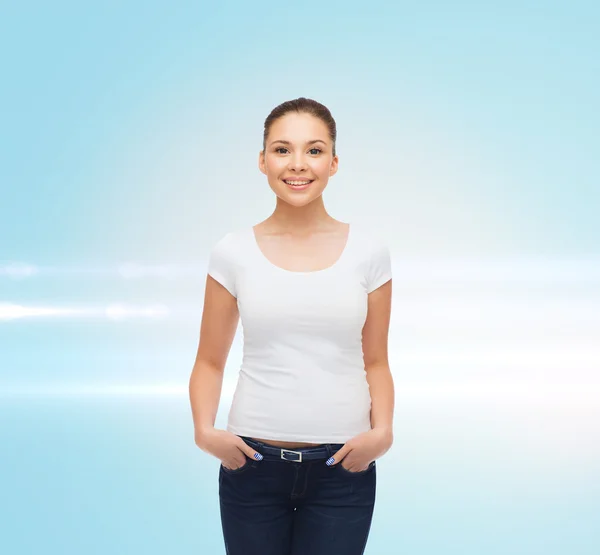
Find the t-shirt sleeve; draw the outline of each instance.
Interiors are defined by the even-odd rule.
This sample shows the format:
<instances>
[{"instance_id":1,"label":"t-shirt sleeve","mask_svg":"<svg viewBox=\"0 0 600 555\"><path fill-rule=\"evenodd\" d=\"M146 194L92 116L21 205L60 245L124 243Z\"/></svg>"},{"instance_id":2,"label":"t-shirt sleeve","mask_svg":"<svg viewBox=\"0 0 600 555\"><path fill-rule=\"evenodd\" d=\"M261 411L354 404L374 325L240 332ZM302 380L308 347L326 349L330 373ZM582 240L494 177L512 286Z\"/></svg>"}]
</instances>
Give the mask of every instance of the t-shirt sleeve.
<instances>
[{"instance_id":1,"label":"t-shirt sleeve","mask_svg":"<svg viewBox=\"0 0 600 555\"><path fill-rule=\"evenodd\" d=\"M389 281L392 277L391 264L391 258L389 248L385 241L375 237L372 243L371 250L370 259L367 271L366 281L367 285L367 293L370 293Z\"/></svg>"},{"instance_id":2,"label":"t-shirt sleeve","mask_svg":"<svg viewBox=\"0 0 600 555\"><path fill-rule=\"evenodd\" d=\"M231 242L232 239L231 232L223 237L215 244L211 250L208 263L207 273L227 289L233 296L237 298L235 258Z\"/></svg>"}]
</instances>

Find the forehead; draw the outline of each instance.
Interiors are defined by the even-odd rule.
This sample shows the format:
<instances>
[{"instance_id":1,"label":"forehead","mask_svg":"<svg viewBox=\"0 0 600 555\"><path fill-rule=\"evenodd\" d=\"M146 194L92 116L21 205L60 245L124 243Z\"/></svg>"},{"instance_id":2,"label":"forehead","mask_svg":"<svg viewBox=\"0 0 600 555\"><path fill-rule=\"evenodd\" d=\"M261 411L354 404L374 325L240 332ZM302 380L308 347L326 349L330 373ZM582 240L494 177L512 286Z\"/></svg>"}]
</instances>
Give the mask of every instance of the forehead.
<instances>
[{"instance_id":1,"label":"forehead","mask_svg":"<svg viewBox=\"0 0 600 555\"><path fill-rule=\"evenodd\" d=\"M319 118L310 114L293 112L285 115L273 122L269 135L272 140L280 139L289 140L302 138L327 140L328 136L328 129L324 122Z\"/></svg>"}]
</instances>

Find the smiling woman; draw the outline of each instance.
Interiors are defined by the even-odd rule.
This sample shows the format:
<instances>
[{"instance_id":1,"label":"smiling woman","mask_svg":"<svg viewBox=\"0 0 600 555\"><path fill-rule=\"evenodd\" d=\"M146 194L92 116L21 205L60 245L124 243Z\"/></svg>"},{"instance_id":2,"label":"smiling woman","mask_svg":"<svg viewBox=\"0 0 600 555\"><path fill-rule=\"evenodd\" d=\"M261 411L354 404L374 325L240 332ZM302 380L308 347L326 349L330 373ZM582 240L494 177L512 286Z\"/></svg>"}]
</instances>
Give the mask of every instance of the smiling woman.
<instances>
[{"instance_id":1,"label":"smiling woman","mask_svg":"<svg viewBox=\"0 0 600 555\"><path fill-rule=\"evenodd\" d=\"M216 243L210 254L198 354L189 384L197 446L220 460L219 493L222 525L228 555L284 555L295 553L361 555L367 542L374 508L376 485L376 461L392 445L393 384L387 358L387 342L391 305L391 261L387 244L365 228L333 219L325 209L322 194L338 167L335 123L327 108L313 100L302 98L279 105L267 118L258 165L276 196L276 209L266 221L229 232ZM244 328L244 354L225 430L214 429L225 364L240 317Z\"/></svg>"},{"instance_id":2,"label":"smiling woman","mask_svg":"<svg viewBox=\"0 0 600 555\"><path fill-rule=\"evenodd\" d=\"M276 195L278 203L275 212L271 218L281 223L285 220L292 230L308 226L307 216L317 221L329 219L321 200L313 203L324 191L330 178L338 171L338 158L335 144L337 133L335 121L327 108L311 100L302 98L276 107L266 119L263 137L263 149L259 154L259 170L267 176L268 184ZM290 219L299 217L294 207L302 208L303 224L297 225ZM294 195L289 192L302 192L302 195Z\"/></svg>"}]
</instances>

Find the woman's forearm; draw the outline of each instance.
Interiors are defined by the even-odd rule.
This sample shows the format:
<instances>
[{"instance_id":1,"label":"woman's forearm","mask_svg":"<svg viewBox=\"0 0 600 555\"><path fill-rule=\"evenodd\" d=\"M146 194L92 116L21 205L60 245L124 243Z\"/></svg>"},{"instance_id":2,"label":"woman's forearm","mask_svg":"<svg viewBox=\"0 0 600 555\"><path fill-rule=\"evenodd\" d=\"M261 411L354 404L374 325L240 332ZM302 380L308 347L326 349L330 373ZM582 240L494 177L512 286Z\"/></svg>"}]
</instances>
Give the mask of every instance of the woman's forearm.
<instances>
[{"instance_id":1,"label":"woman's forearm","mask_svg":"<svg viewBox=\"0 0 600 555\"><path fill-rule=\"evenodd\" d=\"M371 427L383 429L387 431L393 436L393 417L395 398L393 378L389 367L386 363L379 365L366 368L366 377L369 384L371 399Z\"/></svg>"},{"instance_id":2,"label":"woman's forearm","mask_svg":"<svg viewBox=\"0 0 600 555\"><path fill-rule=\"evenodd\" d=\"M189 383L189 393L194 426L196 444L200 441L204 432L214 428L217 413L221 394L224 373L222 369L216 367L204 362L197 362L192 371Z\"/></svg>"}]
</instances>

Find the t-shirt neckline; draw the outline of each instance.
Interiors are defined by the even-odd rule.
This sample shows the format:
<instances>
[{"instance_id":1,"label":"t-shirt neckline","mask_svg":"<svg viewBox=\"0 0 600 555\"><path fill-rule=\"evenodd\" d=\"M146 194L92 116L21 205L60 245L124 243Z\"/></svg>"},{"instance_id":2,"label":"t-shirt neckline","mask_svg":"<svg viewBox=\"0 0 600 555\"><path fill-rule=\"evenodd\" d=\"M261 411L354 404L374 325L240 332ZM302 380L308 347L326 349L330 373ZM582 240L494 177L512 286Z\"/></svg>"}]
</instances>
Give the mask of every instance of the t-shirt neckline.
<instances>
[{"instance_id":1,"label":"t-shirt neckline","mask_svg":"<svg viewBox=\"0 0 600 555\"><path fill-rule=\"evenodd\" d=\"M298 271L288 270L276 265L268 259L259 246L254 230L254 226L249 226L249 235L255 251L260 258L269 266L281 272L288 274L304 275L319 274L334 270L339 266L347 255L347 251L349 250L354 230L354 225L350 222L348 226L347 236L345 246L337 260L330 266L321 270L305 271Z\"/></svg>"}]
</instances>

